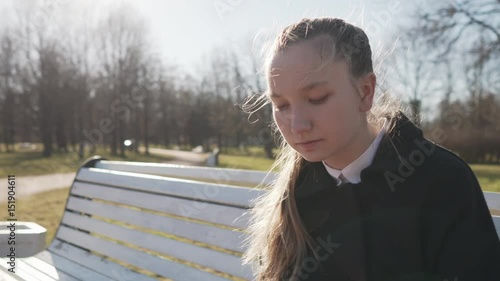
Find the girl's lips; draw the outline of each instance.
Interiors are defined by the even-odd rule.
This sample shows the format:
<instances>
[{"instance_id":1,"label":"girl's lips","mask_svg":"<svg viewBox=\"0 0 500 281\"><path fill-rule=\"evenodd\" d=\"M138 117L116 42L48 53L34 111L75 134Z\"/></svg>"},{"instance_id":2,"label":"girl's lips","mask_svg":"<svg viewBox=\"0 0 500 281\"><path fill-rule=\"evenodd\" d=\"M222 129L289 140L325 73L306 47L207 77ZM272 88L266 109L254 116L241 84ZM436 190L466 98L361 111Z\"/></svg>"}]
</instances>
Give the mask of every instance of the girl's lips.
<instances>
[{"instance_id":1,"label":"girl's lips","mask_svg":"<svg viewBox=\"0 0 500 281\"><path fill-rule=\"evenodd\" d=\"M316 140L312 141L299 143L297 143L297 145L305 149L306 150L311 150L315 148L316 146L321 140Z\"/></svg>"},{"instance_id":2,"label":"girl's lips","mask_svg":"<svg viewBox=\"0 0 500 281\"><path fill-rule=\"evenodd\" d=\"M321 140L319 138L318 140L314 140L302 142L298 143L300 142L297 142L298 145L311 143L316 142Z\"/></svg>"}]
</instances>

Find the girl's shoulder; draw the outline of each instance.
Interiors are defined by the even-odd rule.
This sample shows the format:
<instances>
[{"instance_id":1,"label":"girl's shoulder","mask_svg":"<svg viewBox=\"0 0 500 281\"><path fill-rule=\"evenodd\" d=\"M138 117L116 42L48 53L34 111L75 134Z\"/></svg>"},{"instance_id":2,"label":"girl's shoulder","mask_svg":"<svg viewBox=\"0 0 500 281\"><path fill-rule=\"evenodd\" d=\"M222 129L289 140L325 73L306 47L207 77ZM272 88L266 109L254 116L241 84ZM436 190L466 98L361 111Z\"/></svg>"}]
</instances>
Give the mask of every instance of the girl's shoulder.
<instances>
[{"instance_id":1,"label":"girl's shoulder","mask_svg":"<svg viewBox=\"0 0 500 281\"><path fill-rule=\"evenodd\" d=\"M433 142L425 138L425 142L428 143L428 147L432 147L432 150L427 151L429 160L428 163L435 172L437 174L447 175L447 176L458 179L469 179L466 181L476 180L474 173L471 168L469 164L462 158L457 154L451 150L439 144Z\"/></svg>"}]
</instances>

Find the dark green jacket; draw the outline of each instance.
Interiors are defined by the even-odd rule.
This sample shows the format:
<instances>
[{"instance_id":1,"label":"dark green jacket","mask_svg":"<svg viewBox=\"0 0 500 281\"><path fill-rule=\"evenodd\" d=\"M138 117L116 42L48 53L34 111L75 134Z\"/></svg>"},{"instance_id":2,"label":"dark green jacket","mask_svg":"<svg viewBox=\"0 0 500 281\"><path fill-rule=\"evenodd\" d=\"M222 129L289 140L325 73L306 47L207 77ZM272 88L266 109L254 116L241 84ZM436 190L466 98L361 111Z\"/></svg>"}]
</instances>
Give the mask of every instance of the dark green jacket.
<instances>
[{"instance_id":1,"label":"dark green jacket","mask_svg":"<svg viewBox=\"0 0 500 281\"><path fill-rule=\"evenodd\" d=\"M421 130L408 120L406 116L401 114L394 119L395 127L384 136L376 153L373 163L362 171L360 184L349 183L338 187L321 162L306 162L300 173L295 194L297 206L303 222L317 243L317 259L310 253L302 265L299 280L315 281L320 280L342 281L346 280L387 281L433 280L438 281L500 281L500 242L482 192L477 180L470 168L460 157L424 138Z\"/></svg>"}]
</instances>

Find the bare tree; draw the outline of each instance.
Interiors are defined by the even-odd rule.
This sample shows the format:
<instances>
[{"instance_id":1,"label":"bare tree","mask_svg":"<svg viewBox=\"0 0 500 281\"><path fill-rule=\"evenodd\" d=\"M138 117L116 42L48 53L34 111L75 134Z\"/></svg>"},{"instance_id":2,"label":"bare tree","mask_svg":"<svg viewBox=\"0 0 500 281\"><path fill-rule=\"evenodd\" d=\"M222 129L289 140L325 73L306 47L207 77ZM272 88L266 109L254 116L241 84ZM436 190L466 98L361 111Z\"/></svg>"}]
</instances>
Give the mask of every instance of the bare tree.
<instances>
[{"instance_id":1,"label":"bare tree","mask_svg":"<svg viewBox=\"0 0 500 281\"><path fill-rule=\"evenodd\" d=\"M145 29L140 19L132 17L132 11L123 7L113 13L101 24L100 45L99 57L102 63L101 68L102 77L107 85L109 90L107 94L108 98L105 104L107 112L112 116L112 122L117 129L111 132L111 150L112 154L118 154L117 150L119 147L121 156L125 158L125 146L124 142L125 138L128 134L128 125L133 110L137 109L141 101L143 92L137 92L137 81L140 70L140 65L145 56ZM132 93L138 93L138 95L132 95Z\"/></svg>"},{"instance_id":2,"label":"bare tree","mask_svg":"<svg viewBox=\"0 0 500 281\"><path fill-rule=\"evenodd\" d=\"M96 63L91 60L96 51L91 44L93 30L92 26L85 25L73 27L70 34L62 41L64 54L67 66L65 73L65 94L68 98L66 107L69 112L66 118L67 133L69 136L69 140L74 151L80 150L86 140L85 129L90 124L89 119L89 102L91 93L95 93L95 85L93 85L95 66Z\"/></svg>"},{"instance_id":3,"label":"bare tree","mask_svg":"<svg viewBox=\"0 0 500 281\"><path fill-rule=\"evenodd\" d=\"M447 87L444 98L440 105L441 117L440 125L447 135L446 145L459 153L469 162L483 163L500 162L500 140L498 136L500 131L500 78L499 59L500 49L500 2L483 0L477 1L460 0L441 4L432 9L418 9L417 19L421 24L413 29L420 37L424 39L428 46L436 51L435 60L447 64ZM452 93L458 94L459 92L467 94L460 97L464 100L451 100ZM454 57L454 61L449 60Z\"/></svg>"},{"instance_id":4,"label":"bare tree","mask_svg":"<svg viewBox=\"0 0 500 281\"><path fill-rule=\"evenodd\" d=\"M436 77L437 70L439 66L432 57L432 52L423 39L418 33L402 29L401 35L397 39L392 54L389 58L392 69L387 70L388 81L402 96L406 96L411 112L411 118L414 123L421 124L421 119L422 103L424 99L436 93L436 84L438 77Z\"/></svg>"},{"instance_id":5,"label":"bare tree","mask_svg":"<svg viewBox=\"0 0 500 281\"><path fill-rule=\"evenodd\" d=\"M0 39L0 113L2 117L2 120L0 136L3 136L3 140L7 152L14 150L14 143L17 111L16 88L15 73L19 70L17 62L17 48L16 43L8 30L5 30Z\"/></svg>"},{"instance_id":6,"label":"bare tree","mask_svg":"<svg viewBox=\"0 0 500 281\"><path fill-rule=\"evenodd\" d=\"M488 64L491 60L492 64L491 73L486 76L495 77L488 81L492 83L491 87L498 89L500 85L498 64L500 59L500 1L492 0L481 0L477 1L461 0L449 2L444 2L435 9L430 10L425 8L419 9L416 15L418 20L423 24L416 27L422 37L426 39L431 46L439 51L437 58L443 57L451 52L458 52L471 58L474 64Z\"/></svg>"}]
</instances>

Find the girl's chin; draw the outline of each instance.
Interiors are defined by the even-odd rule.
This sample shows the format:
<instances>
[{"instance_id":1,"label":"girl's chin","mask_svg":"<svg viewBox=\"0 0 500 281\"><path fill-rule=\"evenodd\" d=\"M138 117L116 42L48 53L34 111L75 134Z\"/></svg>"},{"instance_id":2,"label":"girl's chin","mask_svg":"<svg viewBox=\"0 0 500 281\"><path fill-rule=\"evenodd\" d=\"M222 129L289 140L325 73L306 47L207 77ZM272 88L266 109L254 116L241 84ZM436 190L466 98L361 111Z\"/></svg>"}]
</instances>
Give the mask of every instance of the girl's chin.
<instances>
[{"instance_id":1,"label":"girl's chin","mask_svg":"<svg viewBox=\"0 0 500 281\"><path fill-rule=\"evenodd\" d=\"M323 158L319 153L309 152L304 152L298 151L298 152L303 158L309 162L319 162L324 160L325 159L324 155Z\"/></svg>"}]
</instances>

